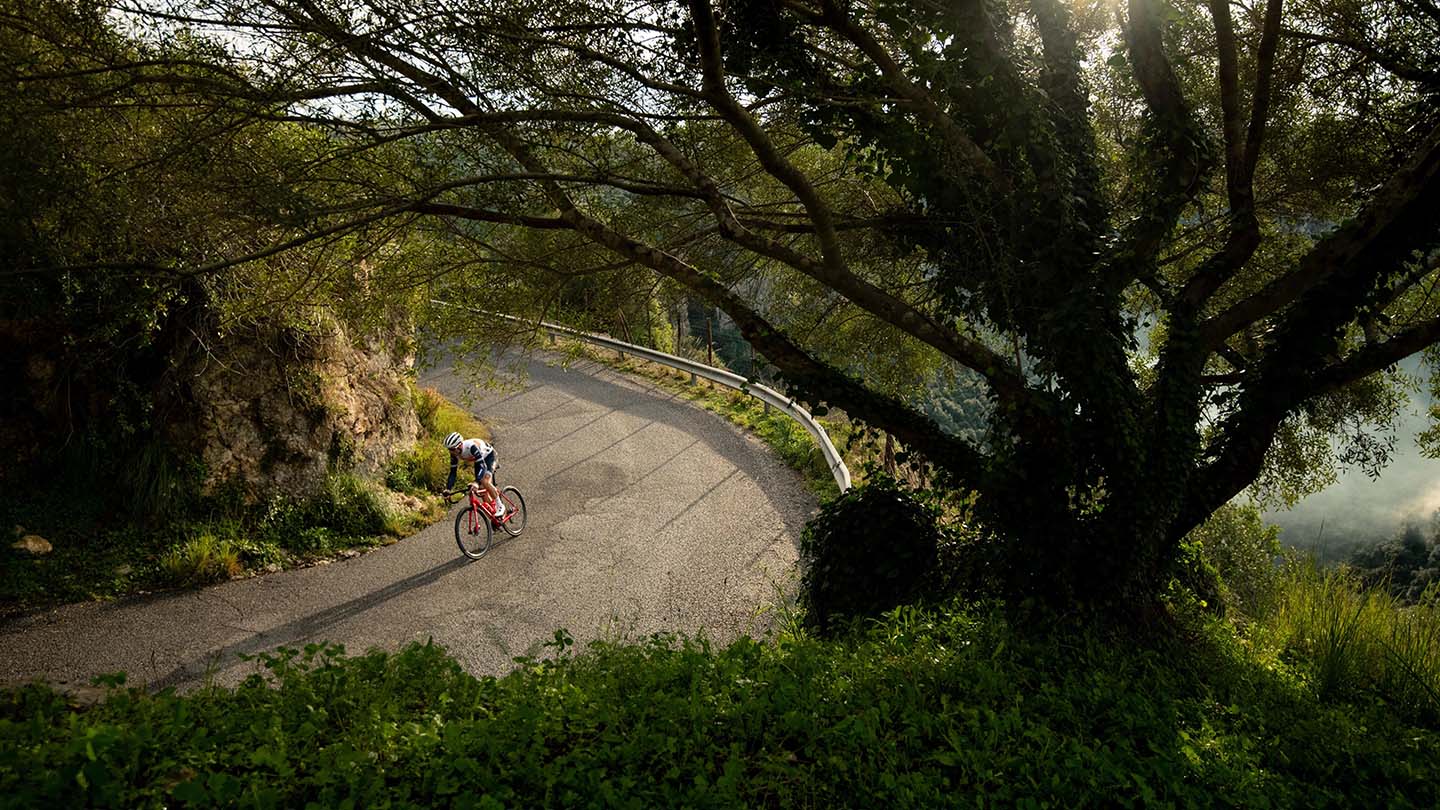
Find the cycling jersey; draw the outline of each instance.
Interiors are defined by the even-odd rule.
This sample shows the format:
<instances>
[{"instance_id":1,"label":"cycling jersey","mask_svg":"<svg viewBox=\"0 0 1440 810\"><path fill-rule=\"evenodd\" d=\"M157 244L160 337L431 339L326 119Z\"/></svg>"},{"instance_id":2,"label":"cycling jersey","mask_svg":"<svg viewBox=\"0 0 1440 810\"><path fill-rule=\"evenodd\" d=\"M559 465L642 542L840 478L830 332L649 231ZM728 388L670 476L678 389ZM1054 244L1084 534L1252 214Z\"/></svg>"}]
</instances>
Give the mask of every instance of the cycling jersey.
<instances>
[{"instance_id":1,"label":"cycling jersey","mask_svg":"<svg viewBox=\"0 0 1440 810\"><path fill-rule=\"evenodd\" d=\"M446 490L453 489L456 479L459 462L462 461L474 463L475 480L478 484L486 474L493 475L497 459L496 451L492 446L482 440L476 439L466 439L460 446L458 456L453 453Z\"/></svg>"},{"instance_id":2,"label":"cycling jersey","mask_svg":"<svg viewBox=\"0 0 1440 810\"><path fill-rule=\"evenodd\" d=\"M475 439L464 440L459 449L459 459L468 462L473 462L481 459L494 452L494 448L483 440Z\"/></svg>"}]
</instances>

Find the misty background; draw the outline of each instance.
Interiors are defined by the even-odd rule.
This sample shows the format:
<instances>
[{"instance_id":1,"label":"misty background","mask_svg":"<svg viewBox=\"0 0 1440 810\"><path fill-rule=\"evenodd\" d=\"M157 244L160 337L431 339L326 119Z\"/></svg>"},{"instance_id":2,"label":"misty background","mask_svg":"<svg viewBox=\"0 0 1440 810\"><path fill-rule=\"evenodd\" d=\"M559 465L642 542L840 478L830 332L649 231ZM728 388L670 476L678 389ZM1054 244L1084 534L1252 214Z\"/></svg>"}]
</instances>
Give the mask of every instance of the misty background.
<instances>
[{"instance_id":1,"label":"misty background","mask_svg":"<svg viewBox=\"0 0 1440 810\"><path fill-rule=\"evenodd\" d=\"M1422 458L1414 436L1429 427L1427 412L1433 400L1427 388L1415 394L1397 426L1395 449L1390 463L1374 481L1357 468L1340 470L1338 483L1299 502L1291 509L1265 512L1265 519L1281 528L1281 543L1314 553L1323 561L1346 559L1356 547L1372 545L1393 538L1410 521L1427 527L1440 506L1440 460ZM1415 358L1401 365L1410 373L1418 372L1419 360Z\"/></svg>"}]
</instances>

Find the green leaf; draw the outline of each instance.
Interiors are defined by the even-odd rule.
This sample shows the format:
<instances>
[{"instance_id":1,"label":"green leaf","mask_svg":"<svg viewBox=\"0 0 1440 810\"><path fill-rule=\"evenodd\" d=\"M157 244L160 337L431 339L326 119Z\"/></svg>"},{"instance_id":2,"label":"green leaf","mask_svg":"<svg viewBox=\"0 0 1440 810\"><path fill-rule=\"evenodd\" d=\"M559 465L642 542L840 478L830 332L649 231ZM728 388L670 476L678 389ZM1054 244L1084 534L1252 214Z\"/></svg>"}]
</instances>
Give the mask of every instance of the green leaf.
<instances>
[{"instance_id":1,"label":"green leaf","mask_svg":"<svg viewBox=\"0 0 1440 810\"><path fill-rule=\"evenodd\" d=\"M209 803L209 795L198 778L177 784L172 791L172 795L175 799L192 804L203 805Z\"/></svg>"}]
</instances>

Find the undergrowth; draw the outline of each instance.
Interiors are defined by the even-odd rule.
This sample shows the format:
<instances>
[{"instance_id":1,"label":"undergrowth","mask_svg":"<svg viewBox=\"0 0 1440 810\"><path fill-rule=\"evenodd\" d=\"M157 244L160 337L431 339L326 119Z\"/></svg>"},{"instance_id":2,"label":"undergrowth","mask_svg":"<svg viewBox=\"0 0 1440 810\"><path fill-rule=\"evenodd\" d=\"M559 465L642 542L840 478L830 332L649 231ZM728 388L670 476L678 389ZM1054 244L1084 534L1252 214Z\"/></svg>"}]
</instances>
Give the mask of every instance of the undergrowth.
<instances>
[{"instance_id":1,"label":"undergrowth","mask_svg":"<svg viewBox=\"0 0 1440 810\"><path fill-rule=\"evenodd\" d=\"M937 610L899 607L858 634L829 642L789 633L764 641L743 638L722 649L702 639L659 635L638 643L597 642L577 654L561 630L544 660L522 659L520 668L501 679L471 677L438 646L414 644L396 653L345 657L339 648L316 645L260 657L265 670L234 689L208 688L183 696L116 689L105 704L81 711L39 686L0 694L0 802L13 806L462 807L553 806L634 807L1079 807L1435 807L1440 797L1432 766L1440 738L1434 727L1409 725L1379 705L1323 697L1305 667L1255 656L1223 622L1202 627L1192 639L1139 648L1098 631L1051 620L1020 624L995 607L952 604Z\"/></svg>"},{"instance_id":2,"label":"undergrowth","mask_svg":"<svg viewBox=\"0 0 1440 810\"><path fill-rule=\"evenodd\" d=\"M399 491L418 494L438 492L447 484L450 456L443 444L443 438L452 432L458 432L467 438L492 439L489 430L468 412L447 400L433 388L412 388L412 400L422 428L422 441L393 458L385 473L386 486Z\"/></svg>"}]
</instances>

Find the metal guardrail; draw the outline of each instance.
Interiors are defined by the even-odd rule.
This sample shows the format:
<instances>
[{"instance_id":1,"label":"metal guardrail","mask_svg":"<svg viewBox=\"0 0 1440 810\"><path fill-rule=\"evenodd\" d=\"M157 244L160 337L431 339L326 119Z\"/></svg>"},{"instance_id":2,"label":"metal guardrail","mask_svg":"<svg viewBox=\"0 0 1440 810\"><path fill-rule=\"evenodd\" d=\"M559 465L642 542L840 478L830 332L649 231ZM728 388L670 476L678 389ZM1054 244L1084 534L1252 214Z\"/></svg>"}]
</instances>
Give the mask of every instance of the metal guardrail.
<instances>
[{"instance_id":1,"label":"metal guardrail","mask_svg":"<svg viewBox=\"0 0 1440 810\"><path fill-rule=\"evenodd\" d=\"M812 415L792 398L783 395L769 387L736 374L681 357L615 339L608 336L584 332L549 322L535 322L509 315L483 310L471 310L477 313L539 328L553 335L561 335L580 340L684 371L745 393L781 410L798 422L815 438L841 492L847 491L852 486L849 470L824 429ZM432 299L431 303L443 306L463 308L447 302Z\"/></svg>"}]
</instances>

